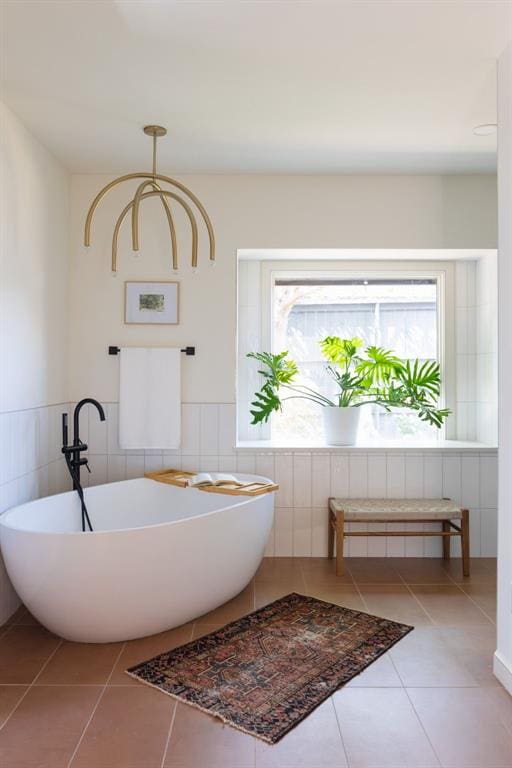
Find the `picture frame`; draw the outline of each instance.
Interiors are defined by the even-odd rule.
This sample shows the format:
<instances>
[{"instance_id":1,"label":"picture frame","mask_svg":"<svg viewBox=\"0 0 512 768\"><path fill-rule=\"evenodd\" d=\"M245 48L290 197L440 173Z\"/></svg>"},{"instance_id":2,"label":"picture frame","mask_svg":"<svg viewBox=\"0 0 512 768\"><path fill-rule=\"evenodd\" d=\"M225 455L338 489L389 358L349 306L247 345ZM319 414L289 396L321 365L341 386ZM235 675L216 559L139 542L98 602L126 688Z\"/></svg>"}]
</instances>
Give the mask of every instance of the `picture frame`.
<instances>
[{"instance_id":1,"label":"picture frame","mask_svg":"<svg viewBox=\"0 0 512 768\"><path fill-rule=\"evenodd\" d=\"M142 281L125 281L125 299L124 320L125 324L143 324L172 325L179 323L179 283L175 281L160 281L156 282Z\"/></svg>"}]
</instances>

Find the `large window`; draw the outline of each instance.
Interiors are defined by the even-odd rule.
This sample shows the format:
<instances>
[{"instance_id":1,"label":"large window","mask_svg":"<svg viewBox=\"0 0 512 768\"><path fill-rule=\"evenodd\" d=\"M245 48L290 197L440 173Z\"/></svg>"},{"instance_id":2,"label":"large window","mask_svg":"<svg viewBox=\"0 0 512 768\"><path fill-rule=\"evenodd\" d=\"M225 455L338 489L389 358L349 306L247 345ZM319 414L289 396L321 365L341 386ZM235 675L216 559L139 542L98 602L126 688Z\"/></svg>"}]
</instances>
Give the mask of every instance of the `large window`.
<instances>
[{"instance_id":1,"label":"large window","mask_svg":"<svg viewBox=\"0 0 512 768\"><path fill-rule=\"evenodd\" d=\"M361 337L367 345L375 345L394 350L401 358L439 359L438 278L365 277L349 278L283 275L274 277L272 295L272 346L274 353L286 349L299 366L302 382L330 397L334 394L333 382L325 373L325 362L320 354L319 340L332 335L344 338ZM362 409L359 439L435 439L438 431L420 422L416 415L403 411L390 413L376 406ZM272 437L280 442L316 440L321 432L321 411L314 404L301 400L289 400L283 413L275 416L272 423Z\"/></svg>"},{"instance_id":2,"label":"large window","mask_svg":"<svg viewBox=\"0 0 512 768\"><path fill-rule=\"evenodd\" d=\"M270 423L251 427L250 404L261 385L257 362L246 357L248 352L265 351L277 353L287 350L299 367L302 383L318 390L331 399L335 394L335 384L326 372L319 341L327 336L361 337L365 344L392 349L400 357L440 361L443 384L441 404L455 411L455 331L454 268L452 262L391 260L355 261L274 260L253 256L242 260L239 266L238 382L237 386L238 440L243 441L264 441L287 446L311 446L324 444L322 408L303 399L286 400L283 412L272 415ZM415 414L400 409L390 413L377 406L362 407L358 440L360 444L432 442L439 439L456 437L455 413L444 429L438 430L422 423Z\"/></svg>"}]
</instances>

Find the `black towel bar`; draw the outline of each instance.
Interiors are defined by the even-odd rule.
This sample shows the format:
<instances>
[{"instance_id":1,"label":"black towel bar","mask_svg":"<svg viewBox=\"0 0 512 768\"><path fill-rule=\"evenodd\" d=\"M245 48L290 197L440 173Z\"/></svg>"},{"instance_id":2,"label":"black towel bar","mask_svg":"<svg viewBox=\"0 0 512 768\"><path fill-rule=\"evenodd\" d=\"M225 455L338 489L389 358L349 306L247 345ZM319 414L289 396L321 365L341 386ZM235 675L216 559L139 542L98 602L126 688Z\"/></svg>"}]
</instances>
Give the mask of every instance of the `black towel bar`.
<instances>
[{"instance_id":1,"label":"black towel bar","mask_svg":"<svg viewBox=\"0 0 512 768\"><path fill-rule=\"evenodd\" d=\"M195 346L188 346L179 350L189 356L195 356ZM117 355L121 349L116 346L108 346L108 355Z\"/></svg>"}]
</instances>

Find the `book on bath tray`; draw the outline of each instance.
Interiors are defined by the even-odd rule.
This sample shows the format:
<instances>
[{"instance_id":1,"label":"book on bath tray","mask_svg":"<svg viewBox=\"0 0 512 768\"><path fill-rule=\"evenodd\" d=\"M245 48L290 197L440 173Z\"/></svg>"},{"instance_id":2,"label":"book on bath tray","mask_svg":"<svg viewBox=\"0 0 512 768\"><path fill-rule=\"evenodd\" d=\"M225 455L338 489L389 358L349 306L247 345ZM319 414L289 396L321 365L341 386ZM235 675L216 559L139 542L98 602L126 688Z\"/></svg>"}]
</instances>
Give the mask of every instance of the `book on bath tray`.
<instances>
[{"instance_id":1,"label":"book on bath tray","mask_svg":"<svg viewBox=\"0 0 512 768\"><path fill-rule=\"evenodd\" d=\"M234 475L223 473L199 473L189 478L188 485L190 487L218 486L227 485L238 487L244 487L253 484L253 481L250 482L238 480Z\"/></svg>"}]
</instances>

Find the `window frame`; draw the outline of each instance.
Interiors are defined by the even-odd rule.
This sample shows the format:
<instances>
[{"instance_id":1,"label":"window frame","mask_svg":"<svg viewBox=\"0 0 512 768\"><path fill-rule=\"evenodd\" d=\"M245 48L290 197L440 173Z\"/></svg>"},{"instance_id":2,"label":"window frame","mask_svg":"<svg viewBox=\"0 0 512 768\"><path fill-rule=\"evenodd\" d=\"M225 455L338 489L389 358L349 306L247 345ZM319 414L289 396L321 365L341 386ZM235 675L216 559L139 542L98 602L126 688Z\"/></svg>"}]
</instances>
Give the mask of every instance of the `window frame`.
<instances>
[{"instance_id":1,"label":"window frame","mask_svg":"<svg viewBox=\"0 0 512 768\"><path fill-rule=\"evenodd\" d=\"M348 279L435 279L437 283L437 345L442 383L440 406L452 409L452 415L439 431L438 440L454 440L457 435L456 391L455 291L455 265L453 261L438 261L430 260L412 261L387 259L383 261L362 260L324 261L303 260L299 261L279 261L263 260L260 265L260 294L261 300L260 329L261 349L274 351L274 289L276 279L289 278L301 279L314 277ZM264 437L271 439L271 424Z\"/></svg>"}]
</instances>

